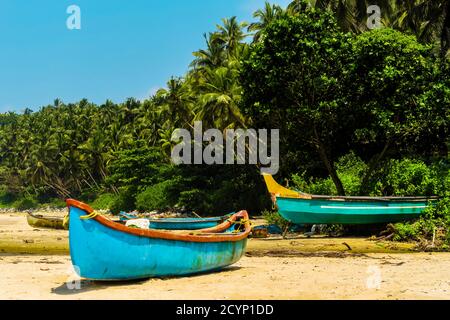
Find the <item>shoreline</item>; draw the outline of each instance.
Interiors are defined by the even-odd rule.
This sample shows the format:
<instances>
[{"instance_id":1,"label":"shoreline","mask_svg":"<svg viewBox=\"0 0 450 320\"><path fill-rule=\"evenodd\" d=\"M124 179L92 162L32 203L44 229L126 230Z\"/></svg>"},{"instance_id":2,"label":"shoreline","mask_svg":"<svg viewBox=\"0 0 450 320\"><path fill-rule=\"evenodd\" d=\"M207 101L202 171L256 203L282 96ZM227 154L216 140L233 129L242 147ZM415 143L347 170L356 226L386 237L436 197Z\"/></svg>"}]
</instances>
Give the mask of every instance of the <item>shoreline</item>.
<instances>
[{"instance_id":1,"label":"shoreline","mask_svg":"<svg viewBox=\"0 0 450 320\"><path fill-rule=\"evenodd\" d=\"M334 252L344 255L375 253L415 253L414 247L414 243L402 243L387 241L373 241L366 237L336 237L316 236L308 237L301 235L292 235L285 240L280 236L271 236L270 238L262 239L250 238L248 241L246 255L258 257L264 256L283 257L316 255L318 254L322 255L327 252ZM69 255L68 230L58 230L35 228L28 225L25 211L20 213L0 214L0 254L37 255L41 254L50 255Z\"/></svg>"}]
</instances>

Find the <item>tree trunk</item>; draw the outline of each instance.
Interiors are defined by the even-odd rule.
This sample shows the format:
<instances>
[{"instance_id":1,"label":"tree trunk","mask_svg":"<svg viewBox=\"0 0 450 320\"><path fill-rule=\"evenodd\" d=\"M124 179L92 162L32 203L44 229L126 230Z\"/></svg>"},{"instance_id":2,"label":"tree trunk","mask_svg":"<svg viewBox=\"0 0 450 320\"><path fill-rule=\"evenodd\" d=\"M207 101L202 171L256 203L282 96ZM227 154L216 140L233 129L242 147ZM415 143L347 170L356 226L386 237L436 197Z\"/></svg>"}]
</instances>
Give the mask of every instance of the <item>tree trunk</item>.
<instances>
[{"instance_id":1,"label":"tree trunk","mask_svg":"<svg viewBox=\"0 0 450 320\"><path fill-rule=\"evenodd\" d=\"M448 1L447 1L444 9L445 19L444 18L443 28L441 32L441 56L444 60L447 53L450 48L450 0Z\"/></svg>"},{"instance_id":2,"label":"tree trunk","mask_svg":"<svg viewBox=\"0 0 450 320\"><path fill-rule=\"evenodd\" d=\"M333 164L329 159L326 152L326 149L322 142L320 141L316 128L314 128L314 132L316 143L317 148L319 155L327 170L332 180L336 187L337 191L340 196L345 196L345 190L341 181L335 169Z\"/></svg>"},{"instance_id":3,"label":"tree trunk","mask_svg":"<svg viewBox=\"0 0 450 320\"><path fill-rule=\"evenodd\" d=\"M390 146L390 140L387 140L387 141L382 151L378 155L374 156L370 162L369 167L367 171L362 180L360 188L360 195L366 194L367 190L368 184L374 170L378 167L379 163L384 157Z\"/></svg>"}]
</instances>

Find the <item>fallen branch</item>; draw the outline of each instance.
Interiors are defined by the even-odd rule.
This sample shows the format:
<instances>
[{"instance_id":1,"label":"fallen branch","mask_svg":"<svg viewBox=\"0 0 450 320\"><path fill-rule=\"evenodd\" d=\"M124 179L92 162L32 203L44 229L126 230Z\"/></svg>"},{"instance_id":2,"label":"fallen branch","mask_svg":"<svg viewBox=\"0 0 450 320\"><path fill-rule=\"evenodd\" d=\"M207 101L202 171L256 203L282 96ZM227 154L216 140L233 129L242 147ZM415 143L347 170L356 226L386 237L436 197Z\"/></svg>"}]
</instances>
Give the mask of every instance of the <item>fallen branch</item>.
<instances>
[{"instance_id":1,"label":"fallen branch","mask_svg":"<svg viewBox=\"0 0 450 320\"><path fill-rule=\"evenodd\" d=\"M349 250L351 250L353 249L349 246L351 245L349 245L345 242L341 244L345 245Z\"/></svg>"},{"instance_id":2,"label":"fallen branch","mask_svg":"<svg viewBox=\"0 0 450 320\"><path fill-rule=\"evenodd\" d=\"M283 231L282 236L283 239L286 239L286 236L288 232L291 225L291 223L288 223Z\"/></svg>"}]
</instances>

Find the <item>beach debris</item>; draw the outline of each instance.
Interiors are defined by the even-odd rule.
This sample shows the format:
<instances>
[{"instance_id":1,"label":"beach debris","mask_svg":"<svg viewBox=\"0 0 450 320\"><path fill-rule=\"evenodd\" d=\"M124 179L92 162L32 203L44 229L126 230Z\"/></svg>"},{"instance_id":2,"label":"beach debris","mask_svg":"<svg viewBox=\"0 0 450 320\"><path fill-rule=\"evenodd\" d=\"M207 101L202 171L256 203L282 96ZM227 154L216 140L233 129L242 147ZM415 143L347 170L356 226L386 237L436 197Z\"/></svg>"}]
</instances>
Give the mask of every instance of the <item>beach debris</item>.
<instances>
[{"instance_id":1,"label":"beach debris","mask_svg":"<svg viewBox=\"0 0 450 320\"><path fill-rule=\"evenodd\" d=\"M369 241L385 241L389 240L393 238L395 234L393 233L392 233L388 235L379 236L381 237L371 236L369 239Z\"/></svg>"},{"instance_id":2,"label":"beach debris","mask_svg":"<svg viewBox=\"0 0 450 320\"><path fill-rule=\"evenodd\" d=\"M63 262L57 261L52 261L54 260L48 261L44 261L40 260L42 261L36 261L36 262L44 264L64 264Z\"/></svg>"},{"instance_id":3,"label":"beach debris","mask_svg":"<svg viewBox=\"0 0 450 320\"><path fill-rule=\"evenodd\" d=\"M46 267L41 267L40 270L43 271L49 271L50 269Z\"/></svg>"},{"instance_id":4,"label":"beach debris","mask_svg":"<svg viewBox=\"0 0 450 320\"><path fill-rule=\"evenodd\" d=\"M29 244L34 243L34 240L32 239L23 239L23 242Z\"/></svg>"},{"instance_id":5,"label":"beach debris","mask_svg":"<svg viewBox=\"0 0 450 320\"><path fill-rule=\"evenodd\" d=\"M382 261L381 264L386 265L400 266L406 263L406 262L403 261L399 262L392 262L385 260L386 261Z\"/></svg>"},{"instance_id":6,"label":"beach debris","mask_svg":"<svg viewBox=\"0 0 450 320\"><path fill-rule=\"evenodd\" d=\"M349 245L345 242L341 243L346 246L349 250L352 250L351 246Z\"/></svg>"},{"instance_id":7,"label":"beach debris","mask_svg":"<svg viewBox=\"0 0 450 320\"><path fill-rule=\"evenodd\" d=\"M256 226L252 228L252 237L255 238L267 238L269 233L268 230L267 226Z\"/></svg>"}]
</instances>

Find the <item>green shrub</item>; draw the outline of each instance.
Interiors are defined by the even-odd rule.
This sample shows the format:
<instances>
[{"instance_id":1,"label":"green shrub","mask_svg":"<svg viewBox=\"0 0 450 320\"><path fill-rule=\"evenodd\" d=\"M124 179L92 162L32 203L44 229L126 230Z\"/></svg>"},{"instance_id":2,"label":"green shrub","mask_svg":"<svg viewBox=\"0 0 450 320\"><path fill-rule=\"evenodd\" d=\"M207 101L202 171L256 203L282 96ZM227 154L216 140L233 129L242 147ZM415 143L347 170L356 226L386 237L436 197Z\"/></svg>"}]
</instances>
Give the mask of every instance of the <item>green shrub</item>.
<instances>
[{"instance_id":1,"label":"green shrub","mask_svg":"<svg viewBox=\"0 0 450 320\"><path fill-rule=\"evenodd\" d=\"M181 191L178 201L178 204L183 207L188 208L194 211L199 213L203 213L207 212L209 213L214 210L213 202L211 199L211 195L206 191L201 190L197 189L190 189L192 190Z\"/></svg>"},{"instance_id":2,"label":"green shrub","mask_svg":"<svg viewBox=\"0 0 450 320\"><path fill-rule=\"evenodd\" d=\"M340 158L336 164L336 170L339 177L343 185L347 195L359 195L359 192L364 174L367 169L367 164L360 158L352 152Z\"/></svg>"},{"instance_id":3,"label":"green shrub","mask_svg":"<svg viewBox=\"0 0 450 320\"><path fill-rule=\"evenodd\" d=\"M432 164L431 168L432 168L435 178L437 182L436 190L436 194L437 194L444 197L450 198L450 165L449 160L442 160Z\"/></svg>"},{"instance_id":4,"label":"green shrub","mask_svg":"<svg viewBox=\"0 0 450 320\"><path fill-rule=\"evenodd\" d=\"M315 178L311 177L308 180L305 176L305 174L294 174L291 176L293 185L293 189L312 194L323 195L337 195L336 187L330 178L323 179L319 178Z\"/></svg>"},{"instance_id":5,"label":"green shrub","mask_svg":"<svg viewBox=\"0 0 450 320\"><path fill-rule=\"evenodd\" d=\"M65 201L62 200L58 198L54 198L50 199L46 199L48 200L44 203L39 204L39 207L46 208L44 207L59 208L64 208L66 205Z\"/></svg>"},{"instance_id":6,"label":"green shrub","mask_svg":"<svg viewBox=\"0 0 450 320\"><path fill-rule=\"evenodd\" d=\"M429 167L423 162L419 160L403 159L401 160L392 160L387 164L388 168L387 169L388 173L383 180L383 191L393 195L405 196L432 195L437 191L437 187L440 181L435 175L431 167Z\"/></svg>"},{"instance_id":7,"label":"green shrub","mask_svg":"<svg viewBox=\"0 0 450 320\"><path fill-rule=\"evenodd\" d=\"M16 196L10 192L9 191L6 185L0 185L0 207L6 207L11 206L14 201L16 200Z\"/></svg>"},{"instance_id":8,"label":"green shrub","mask_svg":"<svg viewBox=\"0 0 450 320\"><path fill-rule=\"evenodd\" d=\"M429 207L425 210L424 214L420 219L403 223L397 223L390 226L394 234L393 241L418 241L421 243L422 249L427 249L431 246L435 249L447 250L450 243L450 198L443 198L434 205Z\"/></svg>"},{"instance_id":9,"label":"green shrub","mask_svg":"<svg viewBox=\"0 0 450 320\"><path fill-rule=\"evenodd\" d=\"M428 207L425 211L425 217L428 219L441 219L445 220L450 226L450 197L444 197L438 201L435 205Z\"/></svg>"},{"instance_id":10,"label":"green shrub","mask_svg":"<svg viewBox=\"0 0 450 320\"><path fill-rule=\"evenodd\" d=\"M97 210L102 209L111 209L111 208L114 203L114 202L118 200L119 196L116 195L111 193L106 193L99 195L91 204L92 207Z\"/></svg>"},{"instance_id":11,"label":"green shrub","mask_svg":"<svg viewBox=\"0 0 450 320\"><path fill-rule=\"evenodd\" d=\"M26 196L28 197L24 197L17 200L12 204L13 208L17 209L18 210L26 210L33 209L38 207L38 203L35 199L30 196Z\"/></svg>"},{"instance_id":12,"label":"green shrub","mask_svg":"<svg viewBox=\"0 0 450 320\"><path fill-rule=\"evenodd\" d=\"M336 170L346 191L347 195L357 195L361 184L363 174L367 168L367 165L358 157L353 152L340 158L336 164ZM322 195L338 195L337 190L331 178L314 178L312 177L306 178L304 173L302 174L296 174L292 175L292 181L294 185L294 188L306 193Z\"/></svg>"},{"instance_id":13,"label":"green shrub","mask_svg":"<svg viewBox=\"0 0 450 320\"><path fill-rule=\"evenodd\" d=\"M139 193L136 197L136 209L140 211L148 211L167 208L174 204L168 200L167 190L170 185L171 187L172 181L168 180L154 185L146 188L143 192Z\"/></svg>"},{"instance_id":14,"label":"green shrub","mask_svg":"<svg viewBox=\"0 0 450 320\"><path fill-rule=\"evenodd\" d=\"M413 240L415 241L417 240L421 233L420 227L420 223L416 222L412 223L396 223L393 227L395 231L393 239L395 241L409 241Z\"/></svg>"},{"instance_id":15,"label":"green shrub","mask_svg":"<svg viewBox=\"0 0 450 320\"><path fill-rule=\"evenodd\" d=\"M136 201L133 190L130 188L122 188L119 190L120 194L114 199L110 205L110 210L113 214L117 214L122 211L131 211L135 209L135 203Z\"/></svg>"}]
</instances>

